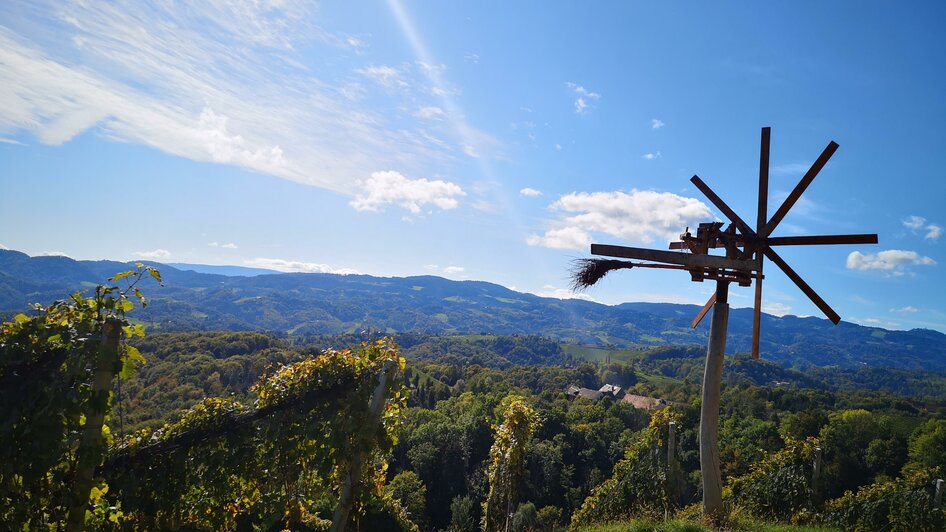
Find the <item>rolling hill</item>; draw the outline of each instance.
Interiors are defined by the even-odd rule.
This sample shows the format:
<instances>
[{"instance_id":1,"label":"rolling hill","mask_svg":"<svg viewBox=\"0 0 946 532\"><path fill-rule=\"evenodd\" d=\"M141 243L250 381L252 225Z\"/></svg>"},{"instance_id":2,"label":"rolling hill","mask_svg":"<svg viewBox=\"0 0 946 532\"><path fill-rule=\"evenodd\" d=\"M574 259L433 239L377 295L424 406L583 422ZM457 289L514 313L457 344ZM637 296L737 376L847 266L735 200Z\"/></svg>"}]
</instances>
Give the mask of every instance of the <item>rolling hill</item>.
<instances>
[{"instance_id":1,"label":"rolling hill","mask_svg":"<svg viewBox=\"0 0 946 532\"><path fill-rule=\"evenodd\" d=\"M432 276L396 278L353 275L248 272L235 276L184 270L154 262L166 280L163 287L149 286L144 289L153 303L144 311L136 311L133 317L151 326L152 330L181 331L210 330L266 330L291 335L336 334L367 330L395 333L411 331L445 335L487 333L513 335L539 335L563 342L596 346L633 347L705 344L709 319L694 331L688 325L698 306L660 303L628 303L612 306L579 300L562 300L518 292L484 281L454 281ZM930 330L893 331L843 322L836 327L823 318L763 315L762 357L790 366L887 367L946 371L946 335ZM23 310L28 302L47 303L76 290L91 288L117 272L128 269L130 264L111 261L77 261L67 257L32 257L13 250L0 250L0 310L8 315ZM747 352L751 340L751 309L734 309L730 312L728 353Z\"/></svg>"}]
</instances>

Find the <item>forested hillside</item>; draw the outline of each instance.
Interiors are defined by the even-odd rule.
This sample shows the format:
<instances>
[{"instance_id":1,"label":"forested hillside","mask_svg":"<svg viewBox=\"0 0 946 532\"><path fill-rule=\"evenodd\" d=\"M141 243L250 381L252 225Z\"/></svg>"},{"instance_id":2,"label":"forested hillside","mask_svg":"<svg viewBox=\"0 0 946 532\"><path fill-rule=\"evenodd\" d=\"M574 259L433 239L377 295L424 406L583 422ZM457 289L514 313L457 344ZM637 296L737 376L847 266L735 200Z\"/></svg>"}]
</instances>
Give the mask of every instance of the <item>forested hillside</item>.
<instances>
[{"instance_id":1,"label":"forested hillside","mask_svg":"<svg viewBox=\"0 0 946 532\"><path fill-rule=\"evenodd\" d=\"M705 345L708 323L691 330L688 324L698 309L691 305L636 303L608 306L581 300L557 300L516 292L494 284L474 281L452 281L437 277L382 278L363 275L299 274L258 275L251 277L207 274L161 266L166 284L153 290L151 306L135 317L155 331L224 330L261 330L293 336L371 332L389 333L538 335L572 344L621 347L651 347L671 345ZM836 327L824 319L763 315L762 355L765 359L802 369L812 366L885 367L946 371L946 335L930 330L891 331L843 322ZM89 287L129 265L107 261L75 261L66 257L31 257L15 251L0 250L0 310L17 311L30 302L48 302L80 286ZM735 308L730 312L728 350L733 353L748 351L751 334L751 310Z\"/></svg>"},{"instance_id":2,"label":"forested hillside","mask_svg":"<svg viewBox=\"0 0 946 532\"><path fill-rule=\"evenodd\" d=\"M609 348L583 346L537 335L432 335L414 331L391 338L369 330L339 335L294 335L241 331L154 332L130 316L154 305L137 286L144 278L168 282L155 270L140 264L90 292L15 316L0 332L0 400L7 415L0 427L0 519L23 530L44 527L73 529L326 530L333 521L366 530L533 531L579 530L609 522L655 523L674 515L689 530L707 526L750 531L790 522L833 530L938 530L946 526L946 508L935 503L935 482L946 469L946 406L943 375L918 371L815 368L804 372L743 356L727 357L719 440L726 514L700 518L699 416L701 347Z\"/></svg>"}]
</instances>

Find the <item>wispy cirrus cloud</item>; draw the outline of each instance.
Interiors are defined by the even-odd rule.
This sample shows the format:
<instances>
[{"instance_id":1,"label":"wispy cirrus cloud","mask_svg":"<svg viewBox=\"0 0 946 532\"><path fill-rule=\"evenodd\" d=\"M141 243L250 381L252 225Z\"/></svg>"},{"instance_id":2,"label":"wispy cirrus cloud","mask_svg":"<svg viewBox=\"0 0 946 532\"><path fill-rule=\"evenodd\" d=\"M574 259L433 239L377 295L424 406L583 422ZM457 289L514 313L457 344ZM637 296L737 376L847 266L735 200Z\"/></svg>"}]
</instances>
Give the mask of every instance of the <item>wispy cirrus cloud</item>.
<instances>
[{"instance_id":1,"label":"wispy cirrus cloud","mask_svg":"<svg viewBox=\"0 0 946 532\"><path fill-rule=\"evenodd\" d=\"M542 235L533 235L527 238L527 244L560 249L585 249L590 242L593 234L604 234L635 242L650 243L658 239L674 240L687 226L694 227L697 222L713 218L709 207L699 200L670 193L633 189L629 192L578 192L564 195L548 207L551 211L560 215Z\"/></svg>"},{"instance_id":2,"label":"wispy cirrus cloud","mask_svg":"<svg viewBox=\"0 0 946 532\"><path fill-rule=\"evenodd\" d=\"M894 313L909 314L914 314L920 311L915 307L909 305L904 307L898 308L890 308L890 312Z\"/></svg>"},{"instance_id":3,"label":"wispy cirrus cloud","mask_svg":"<svg viewBox=\"0 0 946 532\"><path fill-rule=\"evenodd\" d=\"M0 3L0 65L0 134L32 134L42 143L57 146L90 129L106 139L140 144L193 160L233 165L351 195L357 192L356 182L382 166L409 172L422 171L420 161L441 163L452 160L463 149L459 143L437 144L418 128L390 122L385 107L373 108L363 99L362 89L348 79L338 82L318 78L320 57L344 57L367 46L360 38L319 29L315 11L309 3L296 0L274 3L243 0L189 4L110 2L92 0L80 3L38 2L34 4ZM395 67L368 65L362 68L364 75L394 84L404 80ZM301 54L300 49L320 45L324 54Z\"/></svg>"}]
</instances>

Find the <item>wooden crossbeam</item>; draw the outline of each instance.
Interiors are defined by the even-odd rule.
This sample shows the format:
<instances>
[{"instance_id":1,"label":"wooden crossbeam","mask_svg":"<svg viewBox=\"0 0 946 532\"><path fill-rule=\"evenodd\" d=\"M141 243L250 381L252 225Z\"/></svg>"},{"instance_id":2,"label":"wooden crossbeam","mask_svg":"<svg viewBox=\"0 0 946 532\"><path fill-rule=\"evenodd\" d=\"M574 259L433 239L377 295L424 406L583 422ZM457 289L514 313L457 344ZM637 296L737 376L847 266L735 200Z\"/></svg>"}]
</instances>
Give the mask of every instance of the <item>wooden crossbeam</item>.
<instances>
[{"instance_id":1,"label":"wooden crossbeam","mask_svg":"<svg viewBox=\"0 0 946 532\"><path fill-rule=\"evenodd\" d=\"M591 244L591 254L593 255L652 261L701 268L710 268L729 269L747 272L758 271L759 263L753 260L730 259L722 256L690 254L659 250L599 244Z\"/></svg>"}]
</instances>

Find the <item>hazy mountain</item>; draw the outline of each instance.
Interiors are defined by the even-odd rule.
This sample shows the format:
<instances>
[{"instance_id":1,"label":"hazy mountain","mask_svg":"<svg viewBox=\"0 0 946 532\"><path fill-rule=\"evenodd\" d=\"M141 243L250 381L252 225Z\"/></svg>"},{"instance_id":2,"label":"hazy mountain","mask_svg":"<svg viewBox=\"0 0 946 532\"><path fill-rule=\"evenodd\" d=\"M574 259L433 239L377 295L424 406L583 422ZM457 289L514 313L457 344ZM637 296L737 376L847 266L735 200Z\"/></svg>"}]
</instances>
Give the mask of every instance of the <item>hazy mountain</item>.
<instances>
[{"instance_id":1,"label":"hazy mountain","mask_svg":"<svg viewBox=\"0 0 946 532\"><path fill-rule=\"evenodd\" d=\"M278 271L260 268L245 267L241 266L217 265L207 265L183 263L166 263L166 265L184 271L191 271L199 273L205 273L229 276L241 276L250 277L260 275L275 274L282 273Z\"/></svg>"},{"instance_id":2,"label":"hazy mountain","mask_svg":"<svg viewBox=\"0 0 946 532\"><path fill-rule=\"evenodd\" d=\"M698 306L654 303L629 303L613 306L578 300L560 300L516 292L490 282L454 281L432 276L397 278L350 275L282 273L236 276L194 272L158 264L166 281L163 287L148 285L142 287L153 303L143 312L137 310L133 316L160 330L269 330L293 335L354 332L371 329L390 333L412 331L439 334L488 333L541 335L561 341L604 346L653 346L677 344L706 344L709 319L694 331L688 326ZM836 326L823 319L763 315L762 357L793 366L896 367L946 371L946 335L930 330L892 331L844 322ZM78 261L65 257L31 257L16 251L0 250L0 311L22 311L28 302L48 302L76 290L91 287L130 265L112 261ZM735 308L730 312L728 352L746 352L750 347L752 310Z\"/></svg>"}]
</instances>

